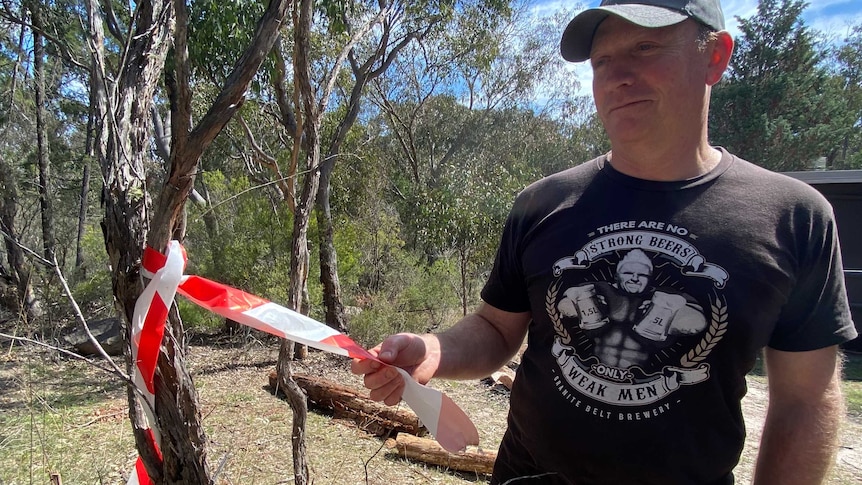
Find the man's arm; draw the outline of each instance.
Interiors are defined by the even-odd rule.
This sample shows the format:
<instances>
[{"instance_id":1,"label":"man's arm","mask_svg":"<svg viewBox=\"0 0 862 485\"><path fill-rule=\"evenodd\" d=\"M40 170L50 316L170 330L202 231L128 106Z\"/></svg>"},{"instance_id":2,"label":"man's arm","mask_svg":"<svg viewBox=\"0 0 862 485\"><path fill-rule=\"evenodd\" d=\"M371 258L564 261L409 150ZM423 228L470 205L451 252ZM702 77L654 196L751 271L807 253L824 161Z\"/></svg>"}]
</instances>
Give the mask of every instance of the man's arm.
<instances>
[{"instance_id":1,"label":"man's arm","mask_svg":"<svg viewBox=\"0 0 862 485\"><path fill-rule=\"evenodd\" d=\"M419 382L424 384L433 377L466 379L486 377L501 367L519 348L525 336L530 319L530 313L513 313L504 311L482 302L476 312L465 317L454 326L439 334L398 334L389 337L371 351L382 361L404 369ZM357 374L364 374L364 384L371 390L370 398L392 405L400 401L404 386L404 382L396 371L371 360L355 360L352 364L352 371Z\"/></svg>"},{"instance_id":2,"label":"man's arm","mask_svg":"<svg viewBox=\"0 0 862 485\"><path fill-rule=\"evenodd\" d=\"M811 485L822 483L833 461L838 442L838 431L844 415L844 403L840 385L841 366L837 345L817 350L804 352L784 352L767 348L765 354L769 394L769 403L755 473L754 484Z\"/></svg>"}]
</instances>

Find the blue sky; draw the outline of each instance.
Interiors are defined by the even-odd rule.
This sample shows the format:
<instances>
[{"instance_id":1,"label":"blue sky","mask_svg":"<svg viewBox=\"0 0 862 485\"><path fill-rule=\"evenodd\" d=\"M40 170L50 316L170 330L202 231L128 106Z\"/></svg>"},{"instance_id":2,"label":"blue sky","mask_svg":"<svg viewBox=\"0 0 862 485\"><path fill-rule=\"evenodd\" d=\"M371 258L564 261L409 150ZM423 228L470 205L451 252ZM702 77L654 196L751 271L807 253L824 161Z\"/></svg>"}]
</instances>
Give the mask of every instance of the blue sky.
<instances>
[{"instance_id":1,"label":"blue sky","mask_svg":"<svg viewBox=\"0 0 862 485\"><path fill-rule=\"evenodd\" d=\"M862 0L807 0L808 5L803 13L803 20L808 27L835 38L843 39L850 31L850 26L862 24ZM758 0L722 0L722 7L725 15L727 30L735 37L740 35L737 17L750 18L757 13ZM598 6L601 0L592 0L581 2L582 8L577 8L578 3L559 0L527 0L538 15L542 16L563 10L570 10L574 8L579 11L584 8ZM588 63L571 65L581 82L581 89L584 94L589 94L592 76Z\"/></svg>"},{"instance_id":2,"label":"blue sky","mask_svg":"<svg viewBox=\"0 0 862 485\"><path fill-rule=\"evenodd\" d=\"M808 0L809 4L803 14L803 18L807 25L819 31L840 34L845 34L848 30L848 26L862 22L862 0ZM723 0L722 4L729 32L734 35L739 33L736 17L749 18L756 13L758 0ZM551 12L573 8L576 3L557 0L529 0L529 3L545 12ZM587 2L582 2L585 8L600 5L600 0L591 0Z\"/></svg>"}]
</instances>

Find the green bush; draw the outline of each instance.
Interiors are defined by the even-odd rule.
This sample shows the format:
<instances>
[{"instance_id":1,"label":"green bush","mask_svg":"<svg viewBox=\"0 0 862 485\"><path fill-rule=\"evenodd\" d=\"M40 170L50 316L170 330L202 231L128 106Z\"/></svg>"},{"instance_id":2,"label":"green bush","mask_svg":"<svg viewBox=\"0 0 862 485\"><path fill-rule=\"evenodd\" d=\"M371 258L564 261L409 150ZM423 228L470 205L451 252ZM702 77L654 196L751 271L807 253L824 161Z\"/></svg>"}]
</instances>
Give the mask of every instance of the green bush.
<instances>
[{"instance_id":1,"label":"green bush","mask_svg":"<svg viewBox=\"0 0 862 485\"><path fill-rule=\"evenodd\" d=\"M66 270L69 272L67 279L71 285L71 289L77 303L87 318L95 318L112 316L114 311L114 300L111 276L108 258L102 233L96 225L89 225L82 240L83 258L82 268Z\"/></svg>"},{"instance_id":2,"label":"green bush","mask_svg":"<svg viewBox=\"0 0 862 485\"><path fill-rule=\"evenodd\" d=\"M210 334L220 332L223 326L224 318L201 307L193 303L182 297L178 297L176 300L184 328L189 332L199 334Z\"/></svg>"},{"instance_id":3,"label":"green bush","mask_svg":"<svg viewBox=\"0 0 862 485\"><path fill-rule=\"evenodd\" d=\"M448 326L457 318L458 300L454 291L455 283L450 261L445 259L438 260L429 267L422 266L402 252L399 257L400 262L409 264L390 266L386 288L358 299L361 312L350 319L348 327L351 337L365 347L372 347L389 335L400 332L423 333Z\"/></svg>"}]
</instances>

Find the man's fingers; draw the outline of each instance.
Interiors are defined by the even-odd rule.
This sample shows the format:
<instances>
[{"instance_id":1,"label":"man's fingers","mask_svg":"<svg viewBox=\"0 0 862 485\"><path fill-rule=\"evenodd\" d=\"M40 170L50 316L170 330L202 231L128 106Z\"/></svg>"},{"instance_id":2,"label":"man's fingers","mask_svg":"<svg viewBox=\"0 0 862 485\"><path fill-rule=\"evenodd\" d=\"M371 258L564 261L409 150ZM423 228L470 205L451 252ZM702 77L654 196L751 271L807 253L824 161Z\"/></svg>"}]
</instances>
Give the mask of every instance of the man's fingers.
<instances>
[{"instance_id":1,"label":"man's fingers","mask_svg":"<svg viewBox=\"0 0 862 485\"><path fill-rule=\"evenodd\" d=\"M369 373L364 376L364 386L370 390L369 396L372 400L381 401L388 405L393 405L398 403L401 399L405 384L398 371L394 368L386 366L381 368L379 371Z\"/></svg>"},{"instance_id":2,"label":"man's fingers","mask_svg":"<svg viewBox=\"0 0 862 485\"><path fill-rule=\"evenodd\" d=\"M391 382L400 380L400 375L393 367L384 366L379 371L368 373L364 376L364 386L373 391L385 387Z\"/></svg>"},{"instance_id":3,"label":"man's fingers","mask_svg":"<svg viewBox=\"0 0 862 485\"><path fill-rule=\"evenodd\" d=\"M383 365L379 362L375 360L369 359L353 359L351 363L351 372L358 375L364 375L369 373L378 371Z\"/></svg>"},{"instance_id":4,"label":"man's fingers","mask_svg":"<svg viewBox=\"0 0 862 485\"><path fill-rule=\"evenodd\" d=\"M425 348L422 339L418 336L411 334L398 334L389 337L369 352L378 359L354 359L351 363L351 371L356 374L364 376L364 386L370 390L369 395L371 399L383 402L388 405L394 405L400 402L406 384L394 366L400 367L411 373L424 358Z\"/></svg>"},{"instance_id":5,"label":"man's fingers","mask_svg":"<svg viewBox=\"0 0 862 485\"><path fill-rule=\"evenodd\" d=\"M386 380L378 387L370 389L369 397L373 400L378 401L382 401L387 405L396 405L401 399L405 385L404 381L393 369L389 368L388 371L392 371L396 376L394 379ZM368 377L374 375L373 374L366 375L366 386L370 388L367 383Z\"/></svg>"}]
</instances>

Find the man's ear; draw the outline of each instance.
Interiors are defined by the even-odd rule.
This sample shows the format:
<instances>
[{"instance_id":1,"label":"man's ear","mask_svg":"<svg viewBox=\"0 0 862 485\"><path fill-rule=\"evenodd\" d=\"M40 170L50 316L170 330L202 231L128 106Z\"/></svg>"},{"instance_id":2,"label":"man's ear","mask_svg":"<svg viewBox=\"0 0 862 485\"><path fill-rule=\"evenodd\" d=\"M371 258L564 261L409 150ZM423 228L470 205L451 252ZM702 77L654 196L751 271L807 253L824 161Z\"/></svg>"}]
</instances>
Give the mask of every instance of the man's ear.
<instances>
[{"instance_id":1,"label":"man's ear","mask_svg":"<svg viewBox=\"0 0 862 485\"><path fill-rule=\"evenodd\" d=\"M709 61L706 79L707 85L711 86L715 84L720 80L727 68L733 51L734 45L733 39L729 33L725 31L721 31L717 33L717 37L713 43Z\"/></svg>"}]
</instances>

